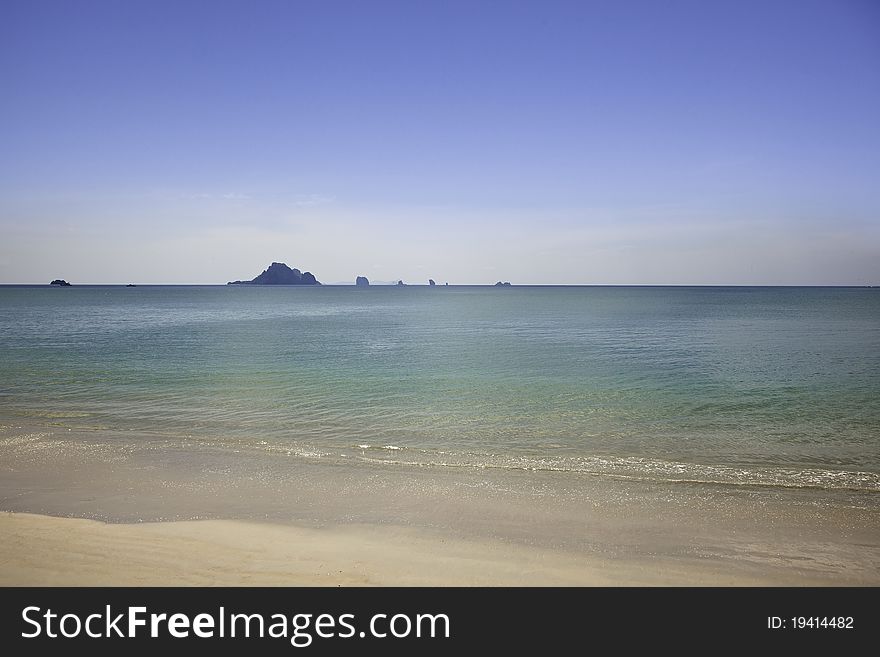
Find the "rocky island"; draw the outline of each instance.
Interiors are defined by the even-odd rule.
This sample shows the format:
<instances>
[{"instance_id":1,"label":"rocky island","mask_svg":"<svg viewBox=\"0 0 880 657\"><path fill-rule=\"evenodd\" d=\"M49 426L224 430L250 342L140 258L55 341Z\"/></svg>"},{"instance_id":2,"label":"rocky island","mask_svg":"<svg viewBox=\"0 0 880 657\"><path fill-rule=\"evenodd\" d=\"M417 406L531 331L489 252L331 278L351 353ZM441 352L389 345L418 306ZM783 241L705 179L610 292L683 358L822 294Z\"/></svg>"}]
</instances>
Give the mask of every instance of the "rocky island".
<instances>
[{"instance_id":1,"label":"rocky island","mask_svg":"<svg viewBox=\"0 0 880 657\"><path fill-rule=\"evenodd\" d=\"M365 287L370 285L368 278L364 276L357 276L356 280L355 285L361 287Z\"/></svg>"},{"instance_id":2,"label":"rocky island","mask_svg":"<svg viewBox=\"0 0 880 657\"><path fill-rule=\"evenodd\" d=\"M52 281L51 281L50 285L53 286L71 286L71 284L65 280L61 279L56 279Z\"/></svg>"},{"instance_id":3,"label":"rocky island","mask_svg":"<svg viewBox=\"0 0 880 657\"><path fill-rule=\"evenodd\" d=\"M226 285L322 285L311 272L301 272L297 269L291 269L284 263L273 262L270 266L259 275L250 281L230 281Z\"/></svg>"}]
</instances>

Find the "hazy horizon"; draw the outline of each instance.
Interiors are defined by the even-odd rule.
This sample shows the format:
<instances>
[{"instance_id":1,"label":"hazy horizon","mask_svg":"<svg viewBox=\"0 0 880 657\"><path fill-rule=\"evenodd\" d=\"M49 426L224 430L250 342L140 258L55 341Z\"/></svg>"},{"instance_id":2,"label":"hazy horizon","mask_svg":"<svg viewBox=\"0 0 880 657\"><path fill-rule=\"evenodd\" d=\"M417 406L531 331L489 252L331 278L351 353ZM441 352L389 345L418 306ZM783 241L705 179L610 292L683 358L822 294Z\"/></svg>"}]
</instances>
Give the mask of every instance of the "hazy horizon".
<instances>
[{"instance_id":1,"label":"hazy horizon","mask_svg":"<svg viewBox=\"0 0 880 657\"><path fill-rule=\"evenodd\" d=\"M459 284L764 285L879 285L880 268L880 5L865 1L696 2L428 2L117 2L90 0L75 3L9 1L0 7L0 69L5 85L0 114L0 284L45 284L58 277L75 284L218 284L255 277L275 260L333 284L363 275L373 279Z\"/></svg>"}]
</instances>

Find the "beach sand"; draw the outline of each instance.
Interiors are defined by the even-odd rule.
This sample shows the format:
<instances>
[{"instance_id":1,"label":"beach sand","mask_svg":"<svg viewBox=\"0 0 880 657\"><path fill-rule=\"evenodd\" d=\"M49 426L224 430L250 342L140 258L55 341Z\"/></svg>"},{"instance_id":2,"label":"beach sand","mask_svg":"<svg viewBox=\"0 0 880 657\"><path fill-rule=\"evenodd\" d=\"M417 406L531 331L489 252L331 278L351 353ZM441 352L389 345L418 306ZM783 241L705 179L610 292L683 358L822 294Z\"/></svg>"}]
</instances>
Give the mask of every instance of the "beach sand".
<instances>
[{"instance_id":1,"label":"beach sand","mask_svg":"<svg viewBox=\"0 0 880 657\"><path fill-rule=\"evenodd\" d=\"M0 515L0 586L369 586L524 586L541 585L606 586L806 584L801 576L746 575L681 560L611 562L597 557L495 542L455 539L406 528L358 526L318 529L288 525L221 520L126 524L109 524L92 520L5 512ZM829 583L820 577L810 583Z\"/></svg>"}]
</instances>

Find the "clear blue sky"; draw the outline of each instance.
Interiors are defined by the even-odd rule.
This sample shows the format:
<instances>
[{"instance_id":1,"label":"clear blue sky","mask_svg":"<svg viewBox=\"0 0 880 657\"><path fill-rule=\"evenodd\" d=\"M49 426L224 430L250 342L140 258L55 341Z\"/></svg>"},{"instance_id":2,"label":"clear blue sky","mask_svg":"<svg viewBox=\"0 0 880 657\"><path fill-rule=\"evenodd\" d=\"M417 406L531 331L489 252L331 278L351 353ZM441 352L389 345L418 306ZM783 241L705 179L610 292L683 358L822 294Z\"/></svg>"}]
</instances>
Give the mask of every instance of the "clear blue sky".
<instances>
[{"instance_id":1,"label":"clear blue sky","mask_svg":"<svg viewBox=\"0 0 880 657\"><path fill-rule=\"evenodd\" d=\"M217 283L254 276L275 259L314 273L324 282L351 281L360 273L379 280L541 283L880 284L880 3L873 0L512 2L249 1L88 1L3 0L0 9L0 283L45 282L60 276L75 283Z\"/></svg>"}]
</instances>

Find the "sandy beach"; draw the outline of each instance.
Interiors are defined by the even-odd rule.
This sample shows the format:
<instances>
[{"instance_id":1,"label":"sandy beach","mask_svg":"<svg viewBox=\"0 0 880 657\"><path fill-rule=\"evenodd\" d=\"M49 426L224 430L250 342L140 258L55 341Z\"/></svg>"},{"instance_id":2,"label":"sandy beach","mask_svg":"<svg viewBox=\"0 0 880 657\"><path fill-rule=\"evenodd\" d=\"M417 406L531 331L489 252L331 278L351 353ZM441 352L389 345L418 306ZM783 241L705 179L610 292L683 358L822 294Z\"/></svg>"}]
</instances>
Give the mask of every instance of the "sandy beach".
<instances>
[{"instance_id":1,"label":"sandy beach","mask_svg":"<svg viewBox=\"0 0 880 657\"><path fill-rule=\"evenodd\" d=\"M826 578L817 577L806 582L801 576L749 575L673 560L614 563L594 556L536 549L495 542L466 541L408 529L366 526L320 529L274 524L222 520L131 524L109 524L98 521L3 512L0 516L0 585L7 586L382 586L522 586L542 585L605 586L714 585L724 586L829 584Z\"/></svg>"},{"instance_id":2,"label":"sandy beach","mask_svg":"<svg viewBox=\"0 0 880 657\"><path fill-rule=\"evenodd\" d=\"M106 524L98 521L5 513L0 516L0 533L3 543L0 585L249 585L260 586L465 585L611 584L620 581L635 583L684 581L683 572L660 578L635 568L625 573L594 560L512 546L447 539L421 532L390 528L353 527L328 530L235 521L204 521L131 524Z\"/></svg>"}]
</instances>

